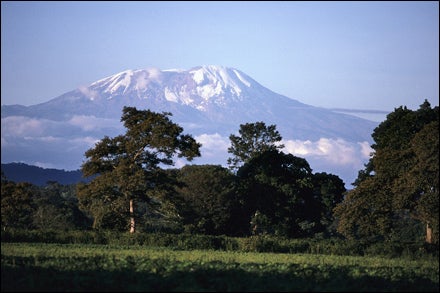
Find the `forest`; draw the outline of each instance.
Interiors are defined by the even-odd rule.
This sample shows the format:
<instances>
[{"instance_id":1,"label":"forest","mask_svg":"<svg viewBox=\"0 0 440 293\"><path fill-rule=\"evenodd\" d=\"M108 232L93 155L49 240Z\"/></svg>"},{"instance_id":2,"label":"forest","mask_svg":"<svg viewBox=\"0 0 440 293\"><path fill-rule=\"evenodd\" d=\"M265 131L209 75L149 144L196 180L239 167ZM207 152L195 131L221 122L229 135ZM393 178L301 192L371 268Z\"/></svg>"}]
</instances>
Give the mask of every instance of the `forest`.
<instances>
[{"instance_id":1,"label":"forest","mask_svg":"<svg viewBox=\"0 0 440 293\"><path fill-rule=\"evenodd\" d=\"M2 174L1 195L1 218L2 238L9 231L118 231L132 234L151 233L162 233L241 237L265 235L290 239L342 239L372 243L395 242L425 242L438 247L439 229L439 107L433 107L425 100L416 111L403 106L394 109L372 134L374 152L364 169L360 170L351 190L346 190L344 182L336 175L324 172L314 173L306 159L282 152L281 136L274 125L267 125L262 121L239 125L239 135L230 135L228 168L217 165L186 165L180 168L172 168L175 157L184 157L190 161L200 155L200 146L191 135L183 133L183 128L171 120L171 113L159 113L124 106L121 118L127 132L112 138L106 136L84 154L86 159L81 167L82 175L94 178L86 183L65 185L52 181L43 186L11 181Z\"/></svg>"}]
</instances>

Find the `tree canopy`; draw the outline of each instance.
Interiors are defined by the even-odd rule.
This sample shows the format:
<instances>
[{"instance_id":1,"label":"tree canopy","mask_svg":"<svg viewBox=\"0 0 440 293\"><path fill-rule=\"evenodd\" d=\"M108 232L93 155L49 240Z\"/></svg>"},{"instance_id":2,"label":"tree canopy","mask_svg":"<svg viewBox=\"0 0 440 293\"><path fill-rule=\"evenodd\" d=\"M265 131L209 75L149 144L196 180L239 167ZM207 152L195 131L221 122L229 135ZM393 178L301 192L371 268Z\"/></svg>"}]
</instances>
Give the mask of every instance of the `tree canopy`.
<instances>
[{"instance_id":1,"label":"tree canopy","mask_svg":"<svg viewBox=\"0 0 440 293\"><path fill-rule=\"evenodd\" d=\"M284 146L279 142L283 139L274 125L266 126L264 122L240 124L240 136L230 135L231 145L228 151L234 156L228 159L231 169L236 170L237 179L239 183L238 192L242 209L237 215L235 222L245 236L250 232L255 234L266 233L292 237L310 236L314 233L328 231L333 222L332 211L335 204L340 202L345 191L344 183L336 176L325 173L319 174L315 177L309 164L304 158L297 157L291 154L286 154L280 151Z\"/></svg>"},{"instance_id":2,"label":"tree canopy","mask_svg":"<svg viewBox=\"0 0 440 293\"><path fill-rule=\"evenodd\" d=\"M160 164L167 165L173 165L173 156L184 157L190 160L200 155L199 149L201 145L194 140L190 135L182 134L183 128L169 119L170 113L156 113L149 110L138 110L133 107L124 107L121 119L126 129L126 133L113 138L105 137L85 153L87 160L83 163L81 170L85 176L98 175L90 183L81 185L78 190L81 206L90 211L95 217L94 227L101 225L104 218L116 219L112 216L118 215L123 227L129 214L130 220L130 232L135 232L135 213L134 200L148 201L148 196L153 190L158 188L161 182L157 181Z\"/></svg>"},{"instance_id":3,"label":"tree canopy","mask_svg":"<svg viewBox=\"0 0 440 293\"><path fill-rule=\"evenodd\" d=\"M375 141L372 147L375 151L373 155L363 171L360 171L353 190L348 193L345 199L335 210L335 214L339 220L338 231L349 238L379 238L390 240L398 234L401 227L399 223L405 220L407 215L426 224L426 238L428 242L438 242L439 184L439 129L438 124L439 116L438 107L431 108L430 104L425 100L418 110L413 111L403 107L396 108L374 131L372 135Z\"/></svg>"},{"instance_id":4,"label":"tree canopy","mask_svg":"<svg viewBox=\"0 0 440 293\"><path fill-rule=\"evenodd\" d=\"M233 155L227 161L231 169L236 170L244 163L248 162L253 157L267 151L282 149L285 146L279 143L282 139L280 134L276 129L276 125L271 125L267 126L264 122L260 121L260 122L242 124L241 123L238 136L231 133L230 137L229 137L231 144L227 151Z\"/></svg>"},{"instance_id":5,"label":"tree canopy","mask_svg":"<svg viewBox=\"0 0 440 293\"><path fill-rule=\"evenodd\" d=\"M234 210L238 209L239 203L237 199L236 186L236 179L234 175L230 170L219 165L186 165L177 171L177 180L179 184L176 190L177 195L180 199L179 204L179 213L182 217L185 231L192 233L216 235L233 235L235 232L234 228L235 224L233 218Z\"/></svg>"}]
</instances>

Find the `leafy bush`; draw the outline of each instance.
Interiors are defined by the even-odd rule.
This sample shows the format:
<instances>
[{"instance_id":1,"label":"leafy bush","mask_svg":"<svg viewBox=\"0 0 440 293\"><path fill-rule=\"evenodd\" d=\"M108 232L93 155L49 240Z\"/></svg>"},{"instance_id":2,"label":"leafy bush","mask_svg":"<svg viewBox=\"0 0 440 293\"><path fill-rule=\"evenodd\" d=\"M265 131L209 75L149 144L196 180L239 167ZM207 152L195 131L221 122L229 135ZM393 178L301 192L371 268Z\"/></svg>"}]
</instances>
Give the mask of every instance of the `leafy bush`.
<instances>
[{"instance_id":1,"label":"leafy bush","mask_svg":"<svg viewBox=\"0 0 440 293\"><path fill-rule=\"evenodd\" d=\"M347 240L337 238L325 239L292 239L267 235L259 235L242 238L231 237L223 235L219 236L190 234L148 233L133 233L108 231L104 230L82 231L31 231L19 229L15 230L10 229L1 232L1 242L31 242L73 244L99 244L122 245L126 246L135 245L150 247L167 247L177 250L216 250L250 252L297 253L356 256L379 256L391 258L403 257L414 259L422 257L438 257L439 246L413 242L371 242Z\"/></svg>"}]
</instances>

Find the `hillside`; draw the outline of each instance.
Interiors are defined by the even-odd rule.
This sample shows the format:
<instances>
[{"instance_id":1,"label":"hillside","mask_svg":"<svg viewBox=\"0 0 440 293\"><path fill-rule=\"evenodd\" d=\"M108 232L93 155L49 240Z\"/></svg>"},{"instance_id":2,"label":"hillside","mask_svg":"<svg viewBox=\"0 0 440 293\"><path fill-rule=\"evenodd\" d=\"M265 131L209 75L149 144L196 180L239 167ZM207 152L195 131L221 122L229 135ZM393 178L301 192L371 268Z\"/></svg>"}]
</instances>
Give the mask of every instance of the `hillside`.
<instances>
[{"instance_id":1,"label":"hillside","mask_svg":"<svg viewBox=\"0 0 440 293\"><path fill-rule=\"evenodd\" d=\"M68 171L56 169L47 169L22 163L9 163L7 164L1 164L1 170L4 174L7 180L18 182L27 182L31 183L35 185L42 186L46 185L48 181L55 181L63 185L75 184L82 181L87 182L86 178L83 178L80 170L72 171Z\"/></svg>"}]
</instances>

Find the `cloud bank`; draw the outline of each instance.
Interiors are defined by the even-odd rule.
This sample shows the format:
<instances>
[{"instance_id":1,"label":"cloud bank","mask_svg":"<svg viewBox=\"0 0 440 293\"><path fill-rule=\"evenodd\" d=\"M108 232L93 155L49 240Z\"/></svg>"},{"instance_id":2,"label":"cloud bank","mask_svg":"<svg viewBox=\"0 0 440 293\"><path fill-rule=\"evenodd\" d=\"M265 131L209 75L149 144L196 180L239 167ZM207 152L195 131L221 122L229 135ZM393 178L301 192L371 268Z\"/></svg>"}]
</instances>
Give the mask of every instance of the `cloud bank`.
<instances>
[{"instance_id":1,"label":"cloud bank","mask_svg":"<svg viewBox=\"0 0 440 293\"><path fill-rule=\"evenodd\" d=\"M305 158L309 163L314 173L323 172L334 174L339 176L348 186L357 178L358 171L364 169L364 166L368 161L373 150L367 141L359 142L351 142L341 139L321 138L315 141L307 140L283 140L284 147L281 151L300 157ZM195 137L198 142L202 143L201 152L202 156L194 161L198 164L219 164L227 167L227 158L231 156L227 151L230 144L229 138L216 134L203 134Z\"/></svg>"},{"instance_id":2,"label":"cloud bank","mask_svg":"<svg viewBox=\"0 0 440 293\"><path fill-rule=\"evenodd\" d=\"M1 119L1 155L2 163L21 162L38 166L70 170L79 169L84 159L84 153L106 135L112 137L124 133L124 128L118 119L98 118L94 116L76 115L65 121L56 121L18 116L12 116ZM341 139L323 138L313 141L309 140L287 139L283 140L284 147L281 151L306 159L309 163L314 172L324 172L338 175L348 186L356 179L358 171L363 169L373 151L368 142L352 142ZM201 145L201 157L197 158L190 162L183 159L176 159L175 167L179 168L186 164L215 164L227 167L227 158L231 156L227 151L230 144L229 137L216 133L204 133L194 137Z\"/></svg>"}]
</instances>

